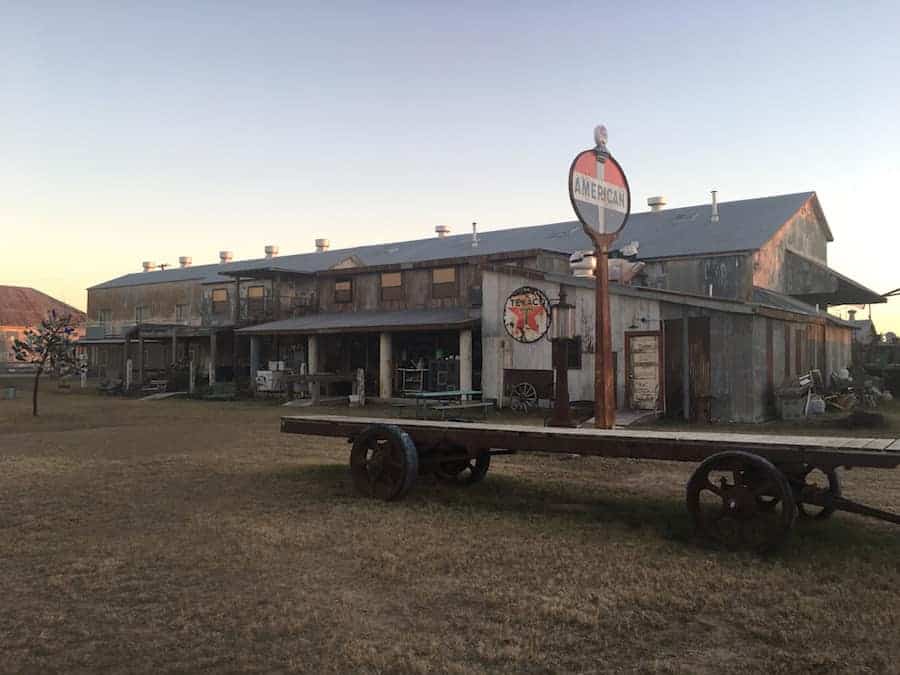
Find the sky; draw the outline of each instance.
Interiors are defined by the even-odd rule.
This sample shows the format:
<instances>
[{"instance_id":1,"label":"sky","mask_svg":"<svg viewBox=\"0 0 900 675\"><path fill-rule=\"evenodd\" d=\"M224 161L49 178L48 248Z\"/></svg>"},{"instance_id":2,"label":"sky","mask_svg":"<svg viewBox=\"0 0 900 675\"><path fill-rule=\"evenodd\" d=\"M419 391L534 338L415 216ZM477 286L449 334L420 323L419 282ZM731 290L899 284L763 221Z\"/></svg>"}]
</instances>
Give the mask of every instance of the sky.
<instances>
[{"instance_id":1,"label":"sky","mask_svg":"<svg viewBox=\"0 0 900 675\"><path fill-rule=\"evenodd\" d=\"M646 210L646 197L665 194L671 207L705 203L715 188L721 201L816 190L834 235L827 257L833 268L882 293L900 286L897 193L900 183L900 2L529 3L453 2L170 2L0 1L0 284L33 286L83 309L88 286L139 269L143 260L177 264L178 255L192 255L195 264L216 262L219 249L233 250L236 259L262 257L265 244L279 244L282 254L312 251L316 237L328 237L335 248L432 236L438 223L462 233L476 220L481 231L574 219L565 182L571 158L591 144L595 124L608 126L610 147L628 175L635 210ZM900 332L899 299L871 310L878 330Z\"/></svg>"}]
</instances>

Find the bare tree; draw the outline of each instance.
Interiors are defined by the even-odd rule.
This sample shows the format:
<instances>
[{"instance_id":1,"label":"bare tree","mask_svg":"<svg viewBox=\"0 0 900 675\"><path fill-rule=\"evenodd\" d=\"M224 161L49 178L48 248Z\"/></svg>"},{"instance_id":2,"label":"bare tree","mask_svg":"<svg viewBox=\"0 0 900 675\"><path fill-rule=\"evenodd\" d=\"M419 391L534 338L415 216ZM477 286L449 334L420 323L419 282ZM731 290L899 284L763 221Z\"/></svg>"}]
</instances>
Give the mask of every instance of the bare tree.
<instances>
[{"instance_id":1,"label":"bare tree","mask_svg":"<svg viewBox=\"0 0 900 675\"><path fill-rule=\"evenodd\" d=\"M14 344L14 353L17 361L36 365L33 388L33 416L38 416L38 394L40 376L48 369L59 375L64 375L74 370L76 366L75 351L73 336L76 322L71 314L59 314L52 309L37 329L26 329L23 340L15 339Z\"/></svg>"}]
</instances>

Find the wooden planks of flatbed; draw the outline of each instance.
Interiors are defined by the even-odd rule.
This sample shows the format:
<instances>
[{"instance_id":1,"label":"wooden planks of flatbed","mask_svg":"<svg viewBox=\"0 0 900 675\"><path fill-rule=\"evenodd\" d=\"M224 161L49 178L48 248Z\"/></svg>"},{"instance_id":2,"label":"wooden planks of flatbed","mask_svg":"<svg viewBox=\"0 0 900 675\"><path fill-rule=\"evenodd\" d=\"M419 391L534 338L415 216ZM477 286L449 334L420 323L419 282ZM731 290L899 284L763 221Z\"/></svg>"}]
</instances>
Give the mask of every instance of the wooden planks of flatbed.
<instances>
[{"instance_id":1,"label":"wooden planks of flatbed","mask_svg":"<svg viewBox=\"0 0 900 675\"><path fill-rule=\"evenodd\" d=\"M287 433L352 438L368 426L375 424L392 424L403 428L422 449L444 444L484 449L573 453L589 455L684 461L701 461L713 454L727 450L745 450L768 458L775 463L799 462L827 466L896 468L900 463L900 439L811 436L781 436L762 434L638 430L634 429L572 429L514 425L378 418L332 415L282 416L281 431Z\"/></svg>"}]
</instances>

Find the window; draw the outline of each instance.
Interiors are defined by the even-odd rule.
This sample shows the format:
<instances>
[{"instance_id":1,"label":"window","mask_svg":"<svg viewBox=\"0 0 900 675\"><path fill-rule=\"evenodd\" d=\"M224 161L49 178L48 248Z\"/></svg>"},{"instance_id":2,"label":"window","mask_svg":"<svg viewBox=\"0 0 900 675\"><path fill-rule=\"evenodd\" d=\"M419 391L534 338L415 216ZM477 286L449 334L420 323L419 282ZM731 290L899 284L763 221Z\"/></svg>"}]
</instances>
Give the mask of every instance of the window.
<instances>
[{"instance_id":1,"label":"window","mask_svg":"<svg viewBox=\"0 0 900 675\"><path fill-rule=\"evenodd\" d=\"M337 303L347 303L352 302L352 292L353 288L352 283L352 279L339 279L335 281L334 301Z\"/></svg>"},{"instance_id":2,"label":"window","mask_svg":"<svg viewBox=\"0 0 900 675\"><path fill-rule=\"evenodd\" d=\"M573 339L568 340L567 364L568 370L580 370L582 367L582 343L581 336L577 336ZM554 353L553 354L554 364L556 357L556 350L560 341L554 341L553 346Z\"/></svg>"},{"instance_id":3,"label":"window","mask_svg":"<svg viewBox=\"0 0 900 675\"><path fill-rule=\"evenodd\" d=\"M457 296L456 272L456 268L451 267L449 268L437 268L432 270L432 297L436 299L443 298L451 298Z\"/></svg>"},{"instance_id":4,"label":"window","mask_svg":"<svg viewBox=\"0 0 900 675\"><path fill-rule=\"evenodd\" d=\"M248 287L247 291L247 295L248 299L256 300L260 300L264 298L265 292L264 294L265 289L264 286L259 285L257 286L252 286Z\"/></svg>"},{"instance_id":5,"label":"window","mask_svg":"<svg viewBox=\"0 0 900 675\"><path fill-rule=\"evenodd\" d=\"M182 322L187 320L188 310L188 304L176 304L175 309L175 318L176 322Z\"/></svg>"},{"instance_id":6,"label":"window","mask_svg":"<svg viewBox=\"0 0 900 675\"><path fill-rule=\"evenodd\" d=\"M138 324L144 321L149 317L149 312L147 306L135 306L135 320Z\"/></svg>"},{"instance_id":7,"label":"window","mask_svg":"<svg viewBox=\"0 0 900 675\"><path fill-rule=\"evenodd\" d=\"M228 312L229 306L227 289L221 288L213 289L211 298L212 302L212 310L213 314L224 314Z\"/></svg>"},{"instance_id":8,"label":"window","mask_svg":"<svg viewBox=\"0 0 900 675\"><path fill-rule=\"evenodd\" d=\"M402 279L402 272L386 272L381 274L381 296L382 300L399 300L403 298Z\"/></svg>"},{"instance_id":9,"label":"window","mask_svg":"<svg viewBox=\"0 0 900 675\"><path fill-rule=\"evenodd\" d=\"M100 325L105 326L109 325L111 322L111 310L107 309L102 309L98 311L97 320Z\"/></svg>"}]
</instances>

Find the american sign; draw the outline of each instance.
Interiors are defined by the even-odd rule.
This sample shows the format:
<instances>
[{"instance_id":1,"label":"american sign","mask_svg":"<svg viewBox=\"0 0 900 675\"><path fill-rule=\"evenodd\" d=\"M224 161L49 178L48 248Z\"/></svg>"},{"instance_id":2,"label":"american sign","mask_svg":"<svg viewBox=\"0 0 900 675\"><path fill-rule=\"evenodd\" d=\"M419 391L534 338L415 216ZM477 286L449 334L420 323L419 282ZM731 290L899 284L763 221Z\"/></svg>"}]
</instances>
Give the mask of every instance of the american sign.
<instances>
[{"instance_id":1,"label":"american sign","mask_svg":"<svg viewBox=\"0 0 900 675\"><path fill-rule=\"evenodd\" d=\"M571 166L569 178L569 188L572 205L580 221L590 233L613 235L623 228L630 211L630 191L623 171L615 159L605 153L598 153L596 149L590 149L582 152L576 157Z\"/></svg>"},{"instance_id":2,"label":"american sign","mask_svg":"<svg viewBox=\"0 0 900 675\"><path fill-rule=\"evenodd\" d=\"M507 299L504 306L503 321L506 332L515 340L522 343L532 343L541 339L547 332L550 326L551 318L551 310L549 301L544 292L539 289L527 286L523 286L513 291Z\"/></svg>"}]
</instances>

